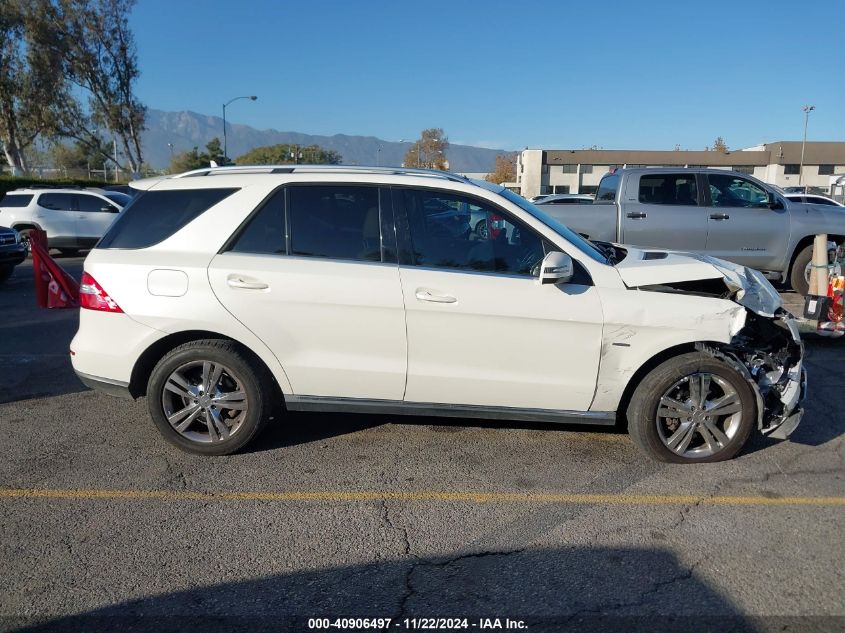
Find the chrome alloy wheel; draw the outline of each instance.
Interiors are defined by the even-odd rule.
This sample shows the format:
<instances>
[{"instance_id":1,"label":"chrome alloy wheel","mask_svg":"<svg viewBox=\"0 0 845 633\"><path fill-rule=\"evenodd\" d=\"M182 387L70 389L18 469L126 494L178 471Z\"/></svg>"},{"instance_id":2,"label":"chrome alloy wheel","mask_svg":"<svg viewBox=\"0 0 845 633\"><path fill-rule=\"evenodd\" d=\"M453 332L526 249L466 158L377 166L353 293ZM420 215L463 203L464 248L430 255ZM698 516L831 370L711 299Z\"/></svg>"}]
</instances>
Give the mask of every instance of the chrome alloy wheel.
<instances>
[{"instance_id":1,"label":"chrome alloy wheel","mask_svg":"<svg viewBox=\"0 0 845 633\"><path fill-rule=\"evenodd\" d=\"M180 435L192 441L202 443L214 443L228 439L240 429L246 417L248 408L247 396L241 380L226 366L210 361L198 360L181 365L170 374L162 391L162 407L168 422Z\"/></svg>"},{"instance_id":2,"label":"chrome alloy wheel","mask_svg":"<svg viewBox=\"0 0 845 633\"><path fill-rule=\"evenodd\" d=\"M741 399L735 388L726 380L715 374L703 372L687 376L673 384L660 399L656 414L657 429L662 442L673 452L684 457L699 458L710 456L725 448L736 435L740 428L743 414Z\"/></svg>"}]
</instances>

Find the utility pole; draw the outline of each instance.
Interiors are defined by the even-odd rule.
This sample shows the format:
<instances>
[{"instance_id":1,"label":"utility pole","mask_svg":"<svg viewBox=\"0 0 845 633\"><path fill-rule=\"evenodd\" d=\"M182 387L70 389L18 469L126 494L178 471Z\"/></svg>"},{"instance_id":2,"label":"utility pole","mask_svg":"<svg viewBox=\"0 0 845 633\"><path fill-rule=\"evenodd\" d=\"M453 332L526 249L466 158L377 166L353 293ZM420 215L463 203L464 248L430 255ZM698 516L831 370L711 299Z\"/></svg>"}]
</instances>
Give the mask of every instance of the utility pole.
<instances>
[{"instance_id":1,"label":"utility pole","mask_svg":"<svg viewBox=\"0 0 845 633\"><path fill-rule=\"evenodd\" d=\"M227 143L226 109L228 105L229 105L235 101L242 99L248 99L252 101L257 100L257 96L253 95L251 96L244 96L236 97L223 104L222 108L223 114L223 153L224 161L228 162Z\"/></svg>"},{"instance_id":2,"label":"utility pole","mask_svg":"<svg viewBox=\"0 0 845 633\"><path fill-rule=\"evenodd\" d=\"M802 143L801 156L799 168L799 187L802 186L803 178L803 167L807 134L809 114L815 109L815 105L804 105L802 108L805 114L804 134Z\"/></svg>"}]
</instances>

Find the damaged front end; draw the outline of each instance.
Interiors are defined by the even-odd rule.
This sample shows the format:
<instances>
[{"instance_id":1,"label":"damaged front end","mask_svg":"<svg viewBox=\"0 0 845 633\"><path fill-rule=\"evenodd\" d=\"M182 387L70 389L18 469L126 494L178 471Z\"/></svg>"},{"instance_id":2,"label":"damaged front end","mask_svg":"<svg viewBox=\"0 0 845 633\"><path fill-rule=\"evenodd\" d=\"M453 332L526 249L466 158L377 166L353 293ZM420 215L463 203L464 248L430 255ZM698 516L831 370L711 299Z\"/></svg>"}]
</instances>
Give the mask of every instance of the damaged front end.
<instances>
[{"instance_id":1,"label":"damaged front end","mask_svg":"<svg viewBox=\"0 0 845 633\"><path fill-rule=\"evenodd\" d=\"M725 361L745 376L756 396L758 413L758 428L763 434L785 440L799 424L803 413L800 403L806 393L806 374L802 365L803 347L793 317L779 307L773 317L763 316L748 310L745 326L734 336L730 343L717 346L698 344L698 349Z\"/></svg>"},{"instance_id":2,"label":"damaged front end","mask_svg":"<svg viewBox=\"0 0 845 633\"><path fill-rule=\"evenodd\" d=\"M730 300L744 307L745 314L740 313L737 328L728 344L697 344L698 349L728 363L746 377L757 399L758 427L762 433L780 439L788 437L800 422L803 412L800 405L806 391L806 373L802 365L803 347L794 317L782 307L781 297L768 280L758 271L705 255L684 253L685 258L711 265L712 273L697 278L692 274L680 281L661 279L658 283L638 286L639 290L699 295Z\"/></svg>"}]
</instances>

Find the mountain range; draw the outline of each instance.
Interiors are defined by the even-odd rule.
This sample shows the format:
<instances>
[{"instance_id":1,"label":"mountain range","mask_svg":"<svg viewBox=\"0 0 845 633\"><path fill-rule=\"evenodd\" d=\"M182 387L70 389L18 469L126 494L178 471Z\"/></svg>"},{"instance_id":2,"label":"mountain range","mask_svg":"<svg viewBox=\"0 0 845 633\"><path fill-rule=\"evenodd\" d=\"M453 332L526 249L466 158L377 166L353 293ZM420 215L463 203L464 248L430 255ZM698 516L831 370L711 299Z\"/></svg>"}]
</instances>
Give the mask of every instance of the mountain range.
<instances>
[{"instance_id":1,"label":"mountain range","mask_svg":"<svg viewBox=\"0 0 845 633\"><path fill-rule=\"evenodd\" d=\"M341 134L330 136L313 135L270 129L261 130L242 124L227 122L228 156L235 158L256 147L279 144L318 145L324 149L337 151L341 156L344 164L375 165L400 165L411 144L387 141L371 136L360 136ZM174 153L190 150L195 146L201 149L214 137L222 138L222 118L188 111L172 112L148 109L146 128L142 136L142 142L145 162L157 168L164 168L170 163L171 146ZM450 170L463 173L487 173L493 171L496 156L506 153L500 150L452 144L447 151Z\"/></svg>"}]
</instances>

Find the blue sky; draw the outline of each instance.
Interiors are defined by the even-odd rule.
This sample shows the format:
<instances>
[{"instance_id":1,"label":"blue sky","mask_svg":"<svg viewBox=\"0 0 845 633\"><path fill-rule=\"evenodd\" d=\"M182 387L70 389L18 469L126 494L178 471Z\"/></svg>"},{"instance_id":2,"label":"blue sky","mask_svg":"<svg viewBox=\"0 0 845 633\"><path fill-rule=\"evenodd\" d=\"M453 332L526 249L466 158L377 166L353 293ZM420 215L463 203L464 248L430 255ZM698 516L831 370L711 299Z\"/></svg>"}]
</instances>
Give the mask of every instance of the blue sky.
<instances>
[{"instance_id":1,"label":"blue sky","mask_svg":"<svg viewBox=\"0 0 845 633\"><path fill-rule=\"evenodd\" d=\"M815 104L808 135L811 140L845 140L845 42L838 3L802 1L625 2L612 0L550 1L453 0L449 1L317 0L139 0L132 17L142 73L137 93L150 108L220 115L222 102L239 95L258 94L257 102L239 101L226 110L229 120L257 127L309 133L374 135L387 140L417 137L424 127L443 127L453 142L508 149L531 147L578 148L594 145L606 148L701 149L722 135L732 149L767 141L801 139L803 122L802 104Z\"/></svg>"}]
</instances>

